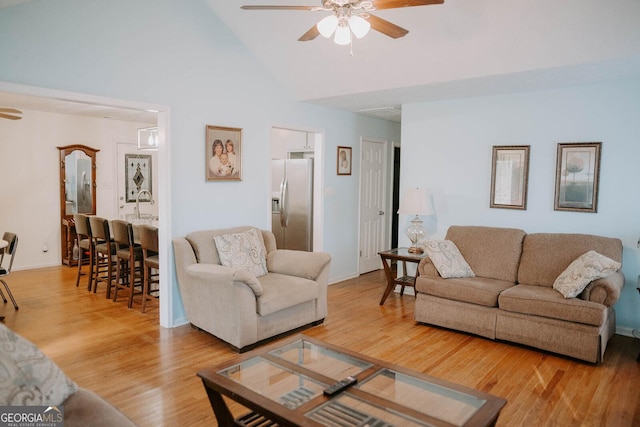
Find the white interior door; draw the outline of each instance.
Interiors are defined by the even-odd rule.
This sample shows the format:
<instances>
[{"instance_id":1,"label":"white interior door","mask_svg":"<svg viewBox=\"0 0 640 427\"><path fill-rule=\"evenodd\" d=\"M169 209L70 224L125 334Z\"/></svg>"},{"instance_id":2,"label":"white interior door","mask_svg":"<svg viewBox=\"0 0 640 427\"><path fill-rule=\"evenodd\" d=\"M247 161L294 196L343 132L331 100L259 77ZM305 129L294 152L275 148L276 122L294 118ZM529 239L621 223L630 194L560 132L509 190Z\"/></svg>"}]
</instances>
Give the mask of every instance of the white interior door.
<instances>
[{"instance_id":1,"label":"white interior door","mask_svg":"<svg viewBox=\"0 0 640 427\"><path fill-rule=\"evenodd\" d=\"M118 218L122 220L126 220L135 214L136 201L136 197L142 189L149 190L153 196L154 200L153 204L149 204L149 198L145 193L140 199L140 210L142 214L149 214L157 218L158 216L158 207L156 191L158 185L157 174L157 151L147 150L138 150L136 144L117 143L117 175L118 195L117 200L118 214Z\"/></svg>"},{"instance_id":2,"label":"white interior door","mask_svg":"<svg viewBox=\"0 0 640 427\"><path fill-rule=\"evenodd\" d=\"M385 211L387 205L386 196L386 152L387 142L363 139L361 145L361 171L360 204L360 238L359 275L382 268L381 261L378 252L386 249L386 219L387 215Z\"/></svg>"}]
</instances>

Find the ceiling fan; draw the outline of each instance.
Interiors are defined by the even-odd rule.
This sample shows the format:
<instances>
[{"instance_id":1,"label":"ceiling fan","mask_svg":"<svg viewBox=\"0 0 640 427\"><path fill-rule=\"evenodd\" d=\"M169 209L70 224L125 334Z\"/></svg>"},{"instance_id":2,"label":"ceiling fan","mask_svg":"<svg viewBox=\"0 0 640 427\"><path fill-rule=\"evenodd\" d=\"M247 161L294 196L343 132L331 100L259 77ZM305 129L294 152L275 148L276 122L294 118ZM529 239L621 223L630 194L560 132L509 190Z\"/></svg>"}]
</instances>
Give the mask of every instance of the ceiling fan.
<instances>
[{"instance_id":1,"label":"ceiling fan","mask_svg":"<svg viewBox=\"0 0 640 427\"><path fill-rule=\"evenodd\" d=\"M329 39L333 34L335 43L342 45L351 44L351 33L358 38L364 37L371 28L388 36L395 39L405 36L409 31L388 21L371 14L372 11L378 10L437 4L442 4L445 0L373 0L369 1L359 0L321 0L321 6L255 6L245 5L240 8L247 10L293 10L326 11L333 13L322 19L297 40L302 41L309 41L315 39L319 34Z\"/></svg>"},{"instance_id":2,"label":"ceiling fan","mask_svg":"<svg viewBox=\"0 0 640 427\"><path fill-rule=\"evenodd\" d=\"M19 120L23 117L19 116L23 113L21 111L16 109L10 108L4 108L0 107L0 118L2 118L12 120Z\"/></svg>"}]
</instances>

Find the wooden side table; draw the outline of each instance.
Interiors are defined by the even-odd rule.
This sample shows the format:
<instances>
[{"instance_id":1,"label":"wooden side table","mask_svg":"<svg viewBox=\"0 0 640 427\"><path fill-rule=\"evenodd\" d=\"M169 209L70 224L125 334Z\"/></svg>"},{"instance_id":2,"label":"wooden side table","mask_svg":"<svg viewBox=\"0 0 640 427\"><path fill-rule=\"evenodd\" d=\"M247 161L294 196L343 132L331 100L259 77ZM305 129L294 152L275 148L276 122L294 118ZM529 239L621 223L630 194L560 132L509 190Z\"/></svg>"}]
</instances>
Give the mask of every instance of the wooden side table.
<instances>
[{"instance_id":1,"label":"wooden side table","mask_svg":"<svg viewBox=\"0 0 640 427\"><path fill-rule=\"evenodd\" d=\"M387 280L387 285L379 304L383 305L389 295L395 287L397 285L401 285L401 296L403 295L405 286L415 287L415 281L419 274L417 268L414 276L409 276L407 273L407 262L418 263L425 257L427 256L426 253L418 254L408 252L408 248L395 248L390 250L379 252ZM402 277L394 277L390 265L393 260L398 261L402 261L403 273Z\"/></svg>"}]
</instances>

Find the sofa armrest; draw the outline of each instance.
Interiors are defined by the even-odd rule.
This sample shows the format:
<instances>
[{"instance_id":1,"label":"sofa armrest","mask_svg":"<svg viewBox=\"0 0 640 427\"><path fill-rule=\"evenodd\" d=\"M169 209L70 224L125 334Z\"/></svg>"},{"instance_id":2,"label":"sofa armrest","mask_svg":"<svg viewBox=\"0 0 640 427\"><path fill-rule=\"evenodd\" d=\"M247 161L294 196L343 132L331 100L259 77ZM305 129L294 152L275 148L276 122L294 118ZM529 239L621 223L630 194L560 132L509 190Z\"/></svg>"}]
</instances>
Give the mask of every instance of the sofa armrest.
<instances>
[{"instance_id":1,"label":"sofa armrest","mask_svg":"<svg viewBox=\"0 0 640 427\"><path fill-rule=\"evenodd\" d=\"M215 264L201 264L197 263L191 265L186 268L186 274L190 279L204 282L213 286L221 286L230 285L234 282L242 283L248 286L253 292L255 296L261 296L263 292L263 287L257 278L252 274L244 270Z\"/></svg>"},{"instance_id":2,"label":"sofa armrest","mask_svg":"<svg viewBox=\"0 0 640 427\"><path fill-rule=\"evenodd\" d=\"M267 271L276 273L304 278L316 281L330 265L331 257L328 253L322 252L310 252L280 249L280 250L271 251L267 256Z\"/></svg>"},{"instance_id":3,"label":"sofa armrest","mask_svg":"<svg viewBox=\"0 0 640 427\"><path fill-rule=\"evenodd\" d=\"M418 271L421 276L425 276L440 277L439 273L432 262L432 261L428 256L423 258L418 265Z\"/></svg>"},{"instance_id":4,"label":"sofa armrest","mask_svg":"<svg viewBox=\"0 0 640 427\"><path fill-rule=\"evenodd\" d=\"M624 285L624 275L619 271L604 278L593 281L584 289L580 296L581 299L599 303L609 307L613 306L617 302L620 297L622 289Z\"/></svg>"}]
</instances>

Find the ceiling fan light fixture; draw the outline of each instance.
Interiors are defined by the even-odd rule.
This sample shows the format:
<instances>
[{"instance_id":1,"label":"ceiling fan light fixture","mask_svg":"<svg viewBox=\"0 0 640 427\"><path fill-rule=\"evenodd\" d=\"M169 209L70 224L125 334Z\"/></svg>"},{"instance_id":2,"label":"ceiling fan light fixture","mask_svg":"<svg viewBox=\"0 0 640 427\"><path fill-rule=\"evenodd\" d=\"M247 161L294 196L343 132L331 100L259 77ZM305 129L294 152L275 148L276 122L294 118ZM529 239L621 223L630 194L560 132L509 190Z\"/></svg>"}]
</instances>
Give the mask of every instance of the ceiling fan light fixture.
<instances>
[{"instance_id":1,"label":"ceiling fan light fixture","mask_svg":"<svg viewBox=\"0 0 640 427\"><path fill-rule=\"evenodd\" d=\"M337 16L333 15L329 15L318 22L316 26L318 30L323 37L328 38L335 32L338 26L339 20Z\"/></svg>"},{"instance_id":2,"label":"ceiling fan light fixture","mask_svg":"<svg viewBox=\"0 0 640 427\"><path fill-rule=\"evenodd\" d=\"M359 39L365 36L369 31L372 25L368 21L361 17L357 15L352 15L349 19L349 26L355 37Z\"/></svg>"},{"instance_id":3,"label":"ceiling fan light fixture","mask_svg":"<svg viewBox=\"0 0 640 427\"><path fill-rule=\"evenodd\" d=\"M351 31L349 27L350 26L340 26L335 30L334 42L339 45L347 45L351 43Z\"/></svg>"}]
</instances>

